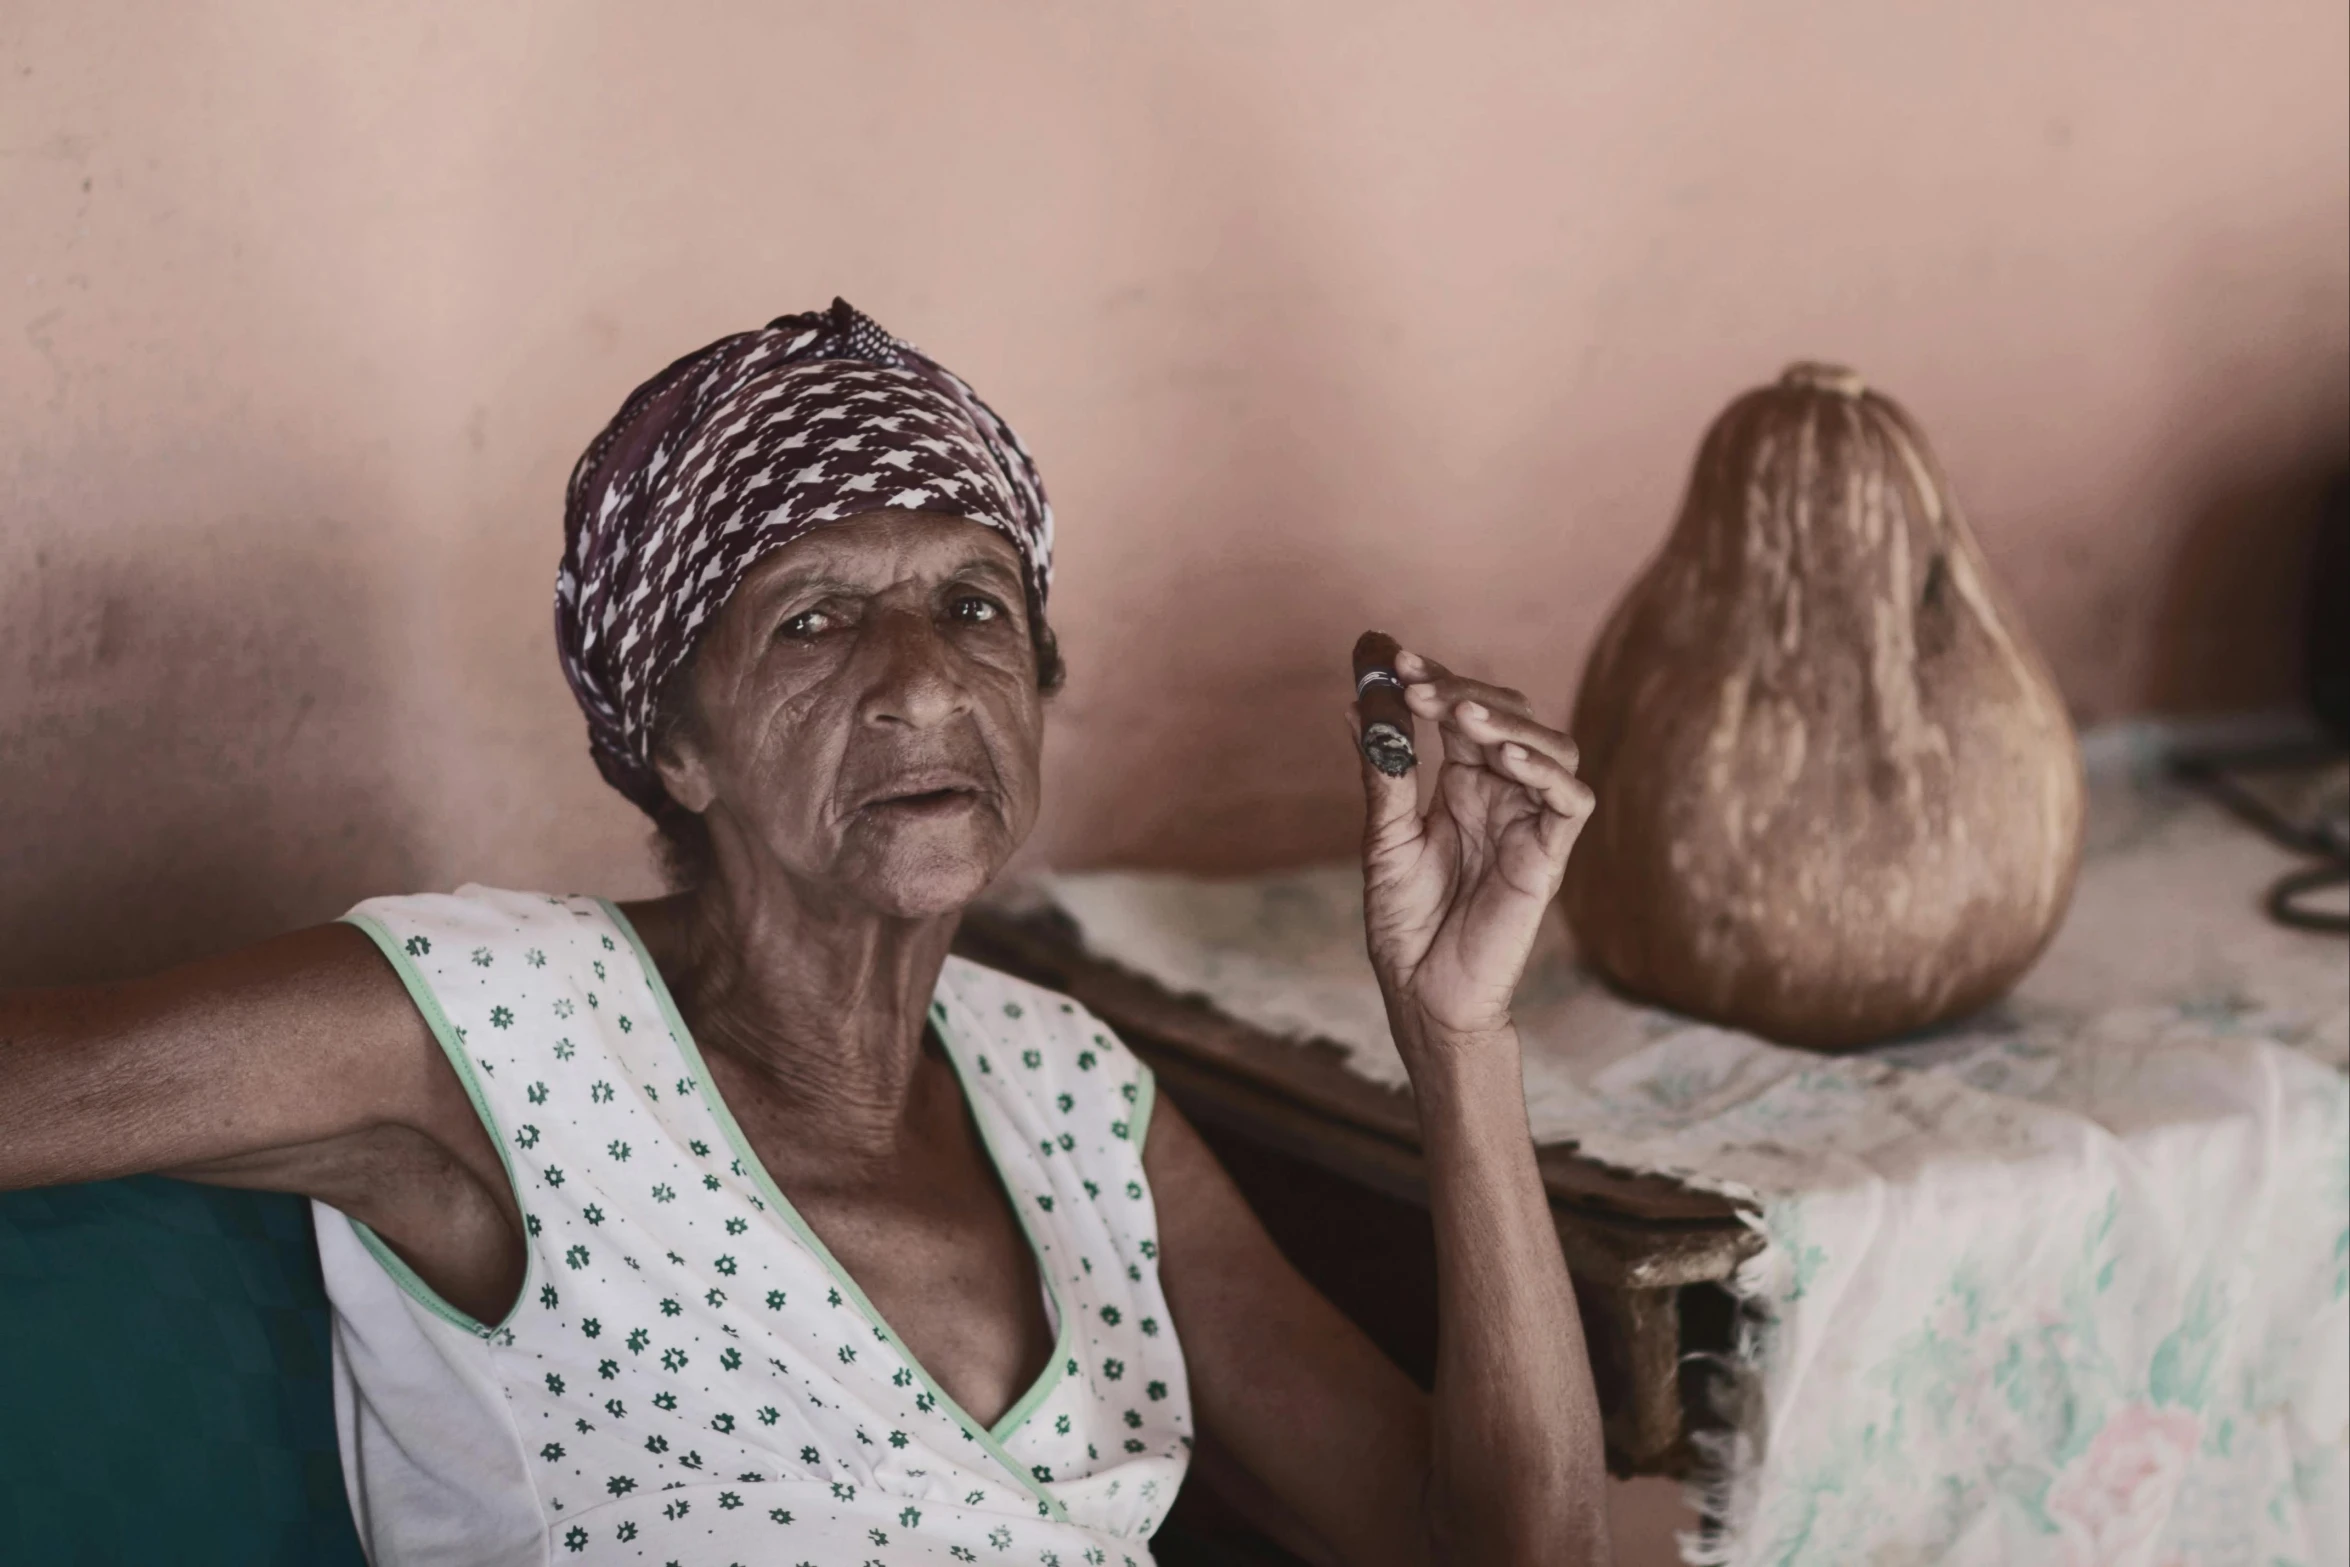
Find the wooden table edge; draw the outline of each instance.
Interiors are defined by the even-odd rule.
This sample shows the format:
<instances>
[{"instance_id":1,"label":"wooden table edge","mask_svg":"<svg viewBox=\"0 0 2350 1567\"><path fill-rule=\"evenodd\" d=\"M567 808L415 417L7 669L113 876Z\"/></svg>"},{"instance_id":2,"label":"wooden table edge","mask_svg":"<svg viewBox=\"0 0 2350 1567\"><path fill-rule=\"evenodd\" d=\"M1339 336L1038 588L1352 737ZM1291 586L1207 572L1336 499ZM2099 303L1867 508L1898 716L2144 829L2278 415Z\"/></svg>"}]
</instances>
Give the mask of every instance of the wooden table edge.
<instances>
[{"instance_id":1,"label":"wooden table edge","mask_svg":"<svg viewBox=\"0 0 2350 1567\"><path fill-rule=\"evenodd\" d=\"M1252 1071L1232 1050L1202 1051L1193 1040L1206 1028L1244 1033L1256 1049L1283 1052L1291 1063L1316 1047L1268 1037L1219 1013L1203 999L1178 997L1149 979L1095 959L1027 921L976 909L967 916L956 945L966 956L1064 992L1097 1014L1149 1063L1188 1114L1242 1135L1293 1149L1311 1162L1400 1200L1427 1205L1426 1176L1408 1095L1384 1090L1346 1070L1341 1103L1306 1097L1269 1070ZM1658 1177L1626 1174L1581 1158L1570 1149L1551 1145L1537 1152L1569 1269L1591 1283L1641 1291L1727 1281L1740 1263L1761 1249L1762 1238L1738 1202ZM1631 1211L1641 1194L1661 1194L1646 1204L1667 1212Z\"/></svg>"}]
</instances>

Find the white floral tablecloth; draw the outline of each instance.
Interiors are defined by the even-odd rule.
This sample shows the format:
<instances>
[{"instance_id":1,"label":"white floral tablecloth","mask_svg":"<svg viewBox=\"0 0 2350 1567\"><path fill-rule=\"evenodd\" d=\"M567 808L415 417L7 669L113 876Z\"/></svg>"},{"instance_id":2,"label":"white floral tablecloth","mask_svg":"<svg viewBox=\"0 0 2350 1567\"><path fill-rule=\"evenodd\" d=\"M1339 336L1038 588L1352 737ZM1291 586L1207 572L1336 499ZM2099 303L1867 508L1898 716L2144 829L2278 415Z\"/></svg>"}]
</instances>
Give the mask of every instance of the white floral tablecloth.
<instances>
[{"instance_id":1,"label":"white floral tablecloth","mask_svg":"<svg viewBox=\"0 0 2350 1567\"><path fill-rule=\"evenodd\" d=\"M1700 1481L1715 1530L1686 1544L1692 1561L1722 1563L2244 1564L2337 1567L2350 1559L2350 966L2342 940L2270 925L2257 902L2288 858L2211 806L2160 781L2147 731L2092 737L2090 843L2066 927L2011 998L1966 1024L1857 1056L1824 1059L1618 999L1578 969L1562 927L1549 934L1520 996L1529 1109L1538 1139L1577 1142L1593 1158L1750 1199L1768 1244L1733 1281L1747 1321L1729 1378L1730 1431ZM1336 1040L1366 1078L1404 1082L1362 950L1358 871L1339 866L1226 883L1120 872L1049 877L1041 890L1076 920L1090 950L1274 1032Z\"/></svg>"}]
</instances>

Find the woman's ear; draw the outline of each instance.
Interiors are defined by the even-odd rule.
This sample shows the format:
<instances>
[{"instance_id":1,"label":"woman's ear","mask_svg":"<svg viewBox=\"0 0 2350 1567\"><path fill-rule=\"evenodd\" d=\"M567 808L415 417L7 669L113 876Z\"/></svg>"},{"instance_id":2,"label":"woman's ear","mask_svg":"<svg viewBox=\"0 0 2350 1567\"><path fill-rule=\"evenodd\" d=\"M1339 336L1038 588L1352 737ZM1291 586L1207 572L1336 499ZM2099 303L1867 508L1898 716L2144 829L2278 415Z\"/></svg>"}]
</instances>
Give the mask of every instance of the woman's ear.
<instances>
[{"instance_id":1,"label":"woman's ear","mask_svg":"<svg viewBox=\"0 0 2350 1567\"><path fill-rule=\"evenodd\" d=\"M654 768L668 794L679 806L698 815L707 809L715 795L715 788L700 749L686 732L691 725L677 725L655 743L652 757Z\"/></svg>"}]
</instances>

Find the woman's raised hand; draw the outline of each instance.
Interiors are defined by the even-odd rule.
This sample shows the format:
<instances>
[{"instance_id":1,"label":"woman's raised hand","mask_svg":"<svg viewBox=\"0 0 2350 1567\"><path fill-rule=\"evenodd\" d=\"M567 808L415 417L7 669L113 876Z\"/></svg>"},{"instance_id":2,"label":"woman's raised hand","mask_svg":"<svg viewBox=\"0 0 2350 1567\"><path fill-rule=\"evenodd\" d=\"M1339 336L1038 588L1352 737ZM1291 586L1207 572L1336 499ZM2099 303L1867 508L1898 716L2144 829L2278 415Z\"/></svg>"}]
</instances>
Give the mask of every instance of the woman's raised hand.
<instances>
[{"instance_id":1,"label":"woman's raised hand","mask_svg":"<svg viewBox=\"0 0 2350 1567\"><path fill-rule=\"evenodd\" d=\"M1444 754L1431 799L1423 812L1412 776L1388 777L1363 760L1367 807L1364 852L1366 929L1369 950L1407 1066L1418 1067L1416 1056L1508 1030L1513 999L1544 912L1560 886L1569 853L1594 804L1592 792L1575 776L1577 748L1565 734L1535 722L1523 693L1454 675L1435 661L1405 651L1396 660L1411 711L1439 724Z\"/></svg>"}]
</instances>

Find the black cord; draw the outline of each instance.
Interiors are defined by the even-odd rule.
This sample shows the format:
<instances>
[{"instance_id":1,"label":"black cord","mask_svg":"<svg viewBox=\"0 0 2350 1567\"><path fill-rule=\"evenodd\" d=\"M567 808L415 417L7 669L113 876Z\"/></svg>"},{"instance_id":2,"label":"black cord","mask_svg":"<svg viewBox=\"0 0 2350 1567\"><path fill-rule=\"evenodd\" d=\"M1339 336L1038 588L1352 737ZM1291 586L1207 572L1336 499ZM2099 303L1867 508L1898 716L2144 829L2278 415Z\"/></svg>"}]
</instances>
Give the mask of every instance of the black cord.
<instances>
[{"instance_id":1,"label":"black cord","mask_svg":"<svg viewBox=\"0 0 2350 1567\"><path fill-rule=\"evenodd\" d=\"M2265 901L2266 910L2277 922L2294 928L2325 933L2350 934L2350 913L2302 906L2296 900L2312 893L2335 887L2350 886L2350 862L2310 866L2287 874L2271 886Z\"/></svg>"},{"instance_id":2,"label":"black cord","mask_svg":"<svg viewBox=\"0 0 2350 1567\"><path fill-rule=\"evenodd\" d=\"M2315 857L2319 863L2289 872L2270 886L2263 906L2272 919L2291 928L2330 934L2350 934L2350 914L2310 907L2302 901L2312 894L2350 883L2350 849L2333 834L2289 821L2253 792L2240 785L2231 774L2305 767L2330 761L2339 753L2332 745L2296 743L2235 752L2174 756L2169 763L2173 776L2211 798L2289 852Z\"/></svg>"}]
</instances>

